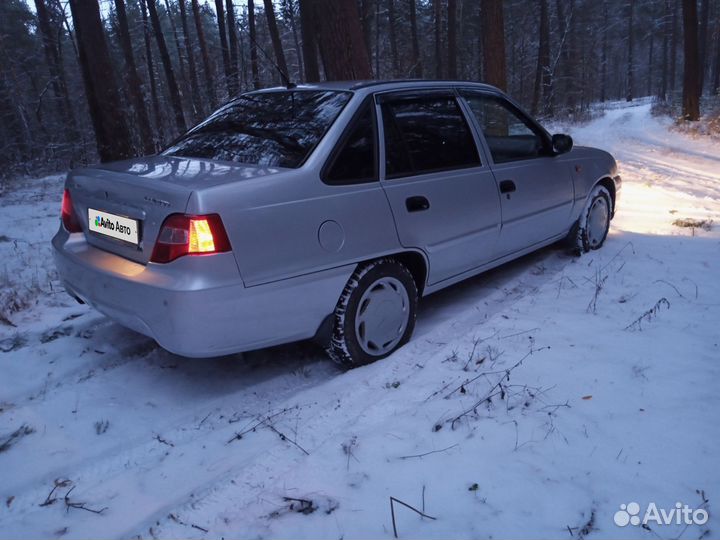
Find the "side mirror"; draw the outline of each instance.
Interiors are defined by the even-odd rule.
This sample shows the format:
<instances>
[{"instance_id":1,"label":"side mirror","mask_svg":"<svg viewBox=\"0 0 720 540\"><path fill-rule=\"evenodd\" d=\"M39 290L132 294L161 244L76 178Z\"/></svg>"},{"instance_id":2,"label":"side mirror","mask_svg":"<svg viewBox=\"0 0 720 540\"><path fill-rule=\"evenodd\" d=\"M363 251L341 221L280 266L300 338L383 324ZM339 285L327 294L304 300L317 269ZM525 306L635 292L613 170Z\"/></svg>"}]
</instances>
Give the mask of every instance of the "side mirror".
<instances>
[{"instance_id":1,"label":"side mirror","mask_svg":"<svg viewBox=\"0 0 720 540\"><path fill-rule=\"evenodd\" d=\"M552 141L553 149L557 154L561 154L569 152L573 147L573 140L571 136L564 134L554 134L552 137Z\"/></svg>"}]
</instances>

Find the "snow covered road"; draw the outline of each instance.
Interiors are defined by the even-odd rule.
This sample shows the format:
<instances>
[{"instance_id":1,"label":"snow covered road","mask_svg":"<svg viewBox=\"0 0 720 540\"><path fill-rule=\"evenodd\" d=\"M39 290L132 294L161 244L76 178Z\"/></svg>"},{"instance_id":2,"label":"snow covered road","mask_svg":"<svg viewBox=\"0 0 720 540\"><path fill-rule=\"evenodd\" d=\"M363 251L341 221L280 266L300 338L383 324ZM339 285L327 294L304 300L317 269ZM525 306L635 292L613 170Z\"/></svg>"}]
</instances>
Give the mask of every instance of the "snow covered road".
<instances>
[{"instance_id":1,"label":"snow covered road","mask_svg":"<svg viewBox=\"0 0 720 540\"><path fill-rule=\"evenodd\" d=\"M393 537L389 497L395 497L437 519L428 520L397 504L395 524L400 537L696 537L716 534L720 523L713 502L720 494L716 449L720 440L719 412L720 344L720 146L669 131L669 121L651 117L646 105L609 109L604 117L570 131L577 143L603 147L617 156L624 184L619 212L604 249L575 260L553 247L432 296L424 302L413 342L382 362L343 374L310 342L212 360L185 360L159 349L151 340L122 328L73 301L60 290L49 256L49 239L56 227L62 181L57 177L29 181L0 199L0 273L2 309L17 306L0 326L0 537L247 537L324 538ZM622 505L632 502L672 509L677 501L710 513L708 523L617 527L612 518ZM715 220L707 229L674 227L675 219Z\"/></svg>"}]
</instances>

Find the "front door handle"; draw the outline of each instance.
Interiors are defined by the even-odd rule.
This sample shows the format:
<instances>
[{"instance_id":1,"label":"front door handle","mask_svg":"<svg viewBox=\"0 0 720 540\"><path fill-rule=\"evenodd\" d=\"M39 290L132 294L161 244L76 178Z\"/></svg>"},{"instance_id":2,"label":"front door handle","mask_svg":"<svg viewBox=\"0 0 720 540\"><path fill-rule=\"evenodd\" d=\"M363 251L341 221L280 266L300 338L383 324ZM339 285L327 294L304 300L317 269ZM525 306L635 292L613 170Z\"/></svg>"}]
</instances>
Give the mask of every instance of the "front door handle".
<instances>
[{"instance_id":1,"label":"front door handle","mask_svg":"<svg viewBox=\"0 0 720 540\"><path fill-rule=\"evenodd\" d=\"M504 194L508 194L516 191L516 186L513 180L504 180L500 182L500 192Z\"/></svg>"},{"instance_id":2,"label":"front door handle","mask_svg":"<svg viewBox=\"0 0 720 540\"><path fill-rule=\"evenodd\" d=\"M407 198L405 202L407 211L410 212L415 212L429 210L430 206L429 200L423 196L414 196Z\"/></svg>"}]
</instances>

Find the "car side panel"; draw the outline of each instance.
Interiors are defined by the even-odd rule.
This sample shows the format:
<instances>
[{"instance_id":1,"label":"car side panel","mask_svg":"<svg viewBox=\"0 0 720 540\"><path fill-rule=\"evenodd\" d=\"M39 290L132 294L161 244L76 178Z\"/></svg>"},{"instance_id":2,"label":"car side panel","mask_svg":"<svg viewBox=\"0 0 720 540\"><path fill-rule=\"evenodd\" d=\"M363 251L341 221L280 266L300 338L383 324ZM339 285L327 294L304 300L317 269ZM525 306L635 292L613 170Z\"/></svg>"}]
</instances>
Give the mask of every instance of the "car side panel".
<instances>
[{"instance_id":1,"label":"car side panel","mask_svg":"<svg viewBox=\"0 0 720 540\"><path fill-rule=\"evenodd\" d=\"M550 139L548 133L532 118L525 113L518 105L503 94L495 92L473 92L462 99L473 129L486 155L491 158L491 167L499 190L503 182L512 182L515 191L500 194L502 226L494 258L501 257L524 250L529 247L538 244L569 230L572 222L575 188L568 164L559 160L557 156L538 157L530 159L498 163L494 162L483 130L468 101L472 96L500 100L508 104L510 110L514 110L517 115L526 118L544 138Z\"/></svg>"},{"instance_id":2,"label":"car side panel","mask_svg":"<svg viewBox=\"0 0 720 540\"><path fill-rule=\"evenodd\" d=\"M501 220L499 194L485 152L468 118L468 112L459 99L458 104L469 127L481 162L480 166L464 169L444 171L391 179L386 178L385 161L385 137L380 104L375 107L378 125L380 164L382 183L391 206L400 242L404 248L417 249L424 252L428 260L428 284L435 284L478 267L492 259L500 231ZM407 199L412 197L425 197L430 204L427 210L416 212L408 212Z\"/></svg>"},{"instance_id":3,"label":"car side panel","mask_svg":"<svg viewBox=\"0 0 720 540\"><path fill-rule=\"evenodd\" d=\"M614 160L610 154L599 149L577 146L568 153L557 157L558 161L566 164L572 176L575 187L575 192L573 212L571 219L572 224L576 221L585 205L587 198L595 185L604 178L614 178L617 172ZM616 192L616 203L618 197Z\"/></svg>"},{"instance_id":4,"label":"car side panel","mask_svg":"<svg viewBox=\"0 0 720 540\"><path fill-rule=\"evenodd\" d=\"M513 181L517 188L515 192L501 195L502 213L502 230L496 255L500 256L517 251L567 231L571 222L574 199L574 186L569 164L559 161L554 157L541 157L535 159L492 165L498 185L507 180Z\"/></svg>"},{"instance_id":5,"label":"car side panel","mask_svg":"<svg viewBox=\"0 0 720 540\"><path fill-rule=\"evenodd\" d=\"M343 186L328 186L323 184L316 172L300 169L287 175L266 178L250 186L247 182L235 192L228 189L196 192L190 200L188 212L201 212L211 208L218 209L226 228L245 285L249 287L311 273L371 258L401 249L387 198L378 182L366 184Z\"/></svg>"},{"instance_id":6,"label":"car side panel","mask_svg":"<svg viewBox=\"0 0 720 540\"><path fill-rule=\"evenodd\" d=\"M474 168L462 170L449 171L384 181L384 187L393 210L402 246L420 248L426 253L429 260L428 283L435 283L478 266L492 258L500 228L500 216L497 191L492 174L487 168ZM429 202L429 207L426 211L409 212L405 203L409 197L425 197Z\"/></svg>"}]
</instances>

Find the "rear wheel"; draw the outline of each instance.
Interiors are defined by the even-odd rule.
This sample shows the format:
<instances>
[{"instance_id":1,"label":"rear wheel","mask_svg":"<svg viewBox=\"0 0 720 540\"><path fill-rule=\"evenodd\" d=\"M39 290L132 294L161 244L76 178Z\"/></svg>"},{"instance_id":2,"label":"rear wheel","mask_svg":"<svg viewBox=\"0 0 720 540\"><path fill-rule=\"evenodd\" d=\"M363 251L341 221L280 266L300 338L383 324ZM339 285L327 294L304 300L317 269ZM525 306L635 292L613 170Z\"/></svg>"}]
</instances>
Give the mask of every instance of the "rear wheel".
<instances>
[{"instance_id":1,"label":"rear wheel","mask_svg":"<svg viewBox=\"0 0 720 540\"><path fill-rule=\"evenodd\" d=\"M598 249L602 246L607 237L612 213L612 201L609 191L604 187L599 185L594 188L582 213L568 236L568 242L572 249L580 253Z\"/></svg>"},{"instance_id":2,"label":"rear wheel","mask_svg":"<svg viewBox=\"0 0 720 540\"><path fill-rule=\"evenodd\" d=\"M334 325L331 341L327 351L331 358L342 365L349 368L367 364L385 357L406 343L410 338L414 329L418 297L417 288L412 275L405 266L395 260L386 258L364 264L358 267L348 282L337 304L334 315Z\"/></svg>"}]
</instances>

